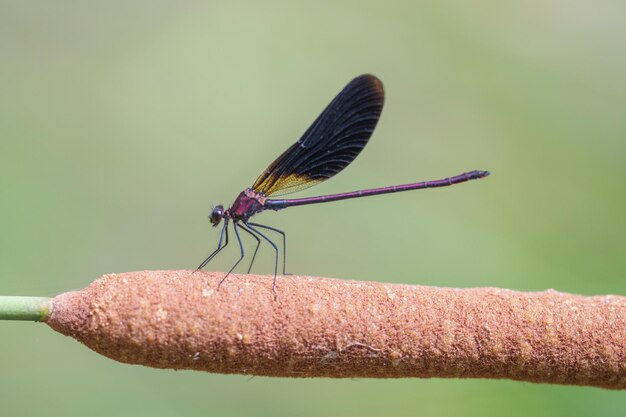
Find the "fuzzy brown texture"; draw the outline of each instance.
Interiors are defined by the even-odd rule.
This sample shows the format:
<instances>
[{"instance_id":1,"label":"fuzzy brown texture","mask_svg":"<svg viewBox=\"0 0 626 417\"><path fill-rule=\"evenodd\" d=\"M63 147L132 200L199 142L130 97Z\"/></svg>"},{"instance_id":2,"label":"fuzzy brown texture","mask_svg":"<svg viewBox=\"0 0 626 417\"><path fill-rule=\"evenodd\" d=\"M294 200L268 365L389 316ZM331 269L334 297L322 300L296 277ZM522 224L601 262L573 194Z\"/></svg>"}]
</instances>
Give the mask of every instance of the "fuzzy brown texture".
<instances>
[{"instance_id":1,"label":"fuzzy brown texture","mask_svg":"<svg viewBox=\"0 0 626 417\"><path fill-rule=\"evenodd\" d=\"M53 300L52 312L46 323L56 330L80 341L95 351L118 361L160 368L204 370L209 372L292 377L368 377L385 378L408 377L504 378L524 381L595 386L616 389L626 389L626 297L612 295L587 297L548 291L532 293L493 288L457 289L363 282L295 276L278 277L276 301L271 290L272 277L253 275L232 275L217 289L222 273L182 271L144 271L103 276L81 291L62 294Z\"/></svg>"}]
</instances>

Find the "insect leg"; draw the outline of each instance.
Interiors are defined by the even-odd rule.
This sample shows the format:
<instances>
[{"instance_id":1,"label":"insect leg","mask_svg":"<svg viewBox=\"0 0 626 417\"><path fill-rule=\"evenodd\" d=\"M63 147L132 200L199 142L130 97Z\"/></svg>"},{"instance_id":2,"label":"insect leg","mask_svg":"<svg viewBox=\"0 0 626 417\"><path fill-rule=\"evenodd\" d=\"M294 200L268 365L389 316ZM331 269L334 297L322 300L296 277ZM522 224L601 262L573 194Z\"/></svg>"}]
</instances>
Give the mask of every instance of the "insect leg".
<instances>
[{"instance_id":1,"label":"insect leg","mask_svg":"<svg viewBox=\"0 0 626 417\"><path fill-rule=\"evenodd\" d=\"M228 245L228 224L225 220L220 236L220 238L217 249L206 258L198 267L196 271L200 270L206 266L222 249ZM225 236L225 242L222 247L222 241Z\"/></svg>"},{"instance_id":2,"label":"insect leg","mask_svg":"<svg viewBox=\"0 0 626 417\"><path fill-rule=\"evenodd\" d=\"M251 225L262 228L274 231L282 235L283 241L283 275L288 275L286 272L286 235L284 231L268 226L255 223L247 223L247 225Z\"/></svg>"},{"instance_id":3,"label":"insect leg","mask_svg":"<svg viewBox=\"0 0 626 417\"><path fill-rule=\"evenodd\" d=\"M239 235L238 229L237 222L233 221L233 226L235 233L240 249L241 253L240 257L227 273L225 275L219 283L218 286L218 289L225 280L241 261L244 258L245 254L243 245Z\"/></svg>"},{"instance_id":4,"label":"insect leg","mask_svg":"<svg viewBox=\"0 0 626 417\"><path fill-rule=\"evenodd\" d=\"M245 231L253 237L257 242L257 244L250 263L247 273L250 273L252 267L257 253L260 245L260 241L259 237L255 235L252 231L248 230L245 226L241 225L239 225L240 228Z\"/></svg>"},{"instance_id":5,"label":"insect leg","mask_svg":"<svg viewBox=\"0 0 626 417\"><path fill-rule=\"evenodd\" d=\"M279 252L278 248L275 243L262 233L251 225L251 223L244 223L249 229L257 234L267 241L274 248L276 255L275 259L274 278L272 286L272 290L274 294L275 298L277 298L277 294L275 290L278 262L279 256Z\"/></svg>"}]
</instances>

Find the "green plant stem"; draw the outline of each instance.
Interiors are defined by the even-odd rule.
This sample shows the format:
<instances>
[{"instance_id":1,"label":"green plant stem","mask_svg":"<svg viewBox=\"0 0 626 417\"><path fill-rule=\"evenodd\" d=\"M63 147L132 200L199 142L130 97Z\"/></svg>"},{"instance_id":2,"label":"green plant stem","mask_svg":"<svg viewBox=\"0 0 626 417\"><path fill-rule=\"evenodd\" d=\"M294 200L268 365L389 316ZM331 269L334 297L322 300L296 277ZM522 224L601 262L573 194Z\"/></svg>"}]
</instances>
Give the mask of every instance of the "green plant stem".
<instances>
[{"instance_id":1,"label":"green plant stem","mask_svg":"<svg viewBox=\"0 0 626 417\"><path fill-rule=\"evenodd\" d=\"M0 296L0 320L13 320L36 321L42 321L47 318L50 310L50 303L51 299L46 297L7 296Z\"/></svg>"}]
</instances>

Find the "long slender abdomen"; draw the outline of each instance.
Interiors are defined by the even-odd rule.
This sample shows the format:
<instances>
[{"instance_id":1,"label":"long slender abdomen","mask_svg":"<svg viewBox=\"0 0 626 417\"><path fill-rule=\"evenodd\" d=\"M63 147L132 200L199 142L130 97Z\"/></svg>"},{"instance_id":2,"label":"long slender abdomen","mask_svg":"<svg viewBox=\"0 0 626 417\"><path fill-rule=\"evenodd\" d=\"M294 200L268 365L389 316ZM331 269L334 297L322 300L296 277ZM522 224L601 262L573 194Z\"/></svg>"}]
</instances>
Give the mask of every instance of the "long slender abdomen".
<instances>
[{"instance_id":1,"label":"long slender abdomen","mask_svg":"<svg viewBox=\"0 0 626 417\"><path fill-rule=\"evenodd\" d=\"M476 170L443 179L416 183L362 190L344 193L297 199L275 200L266 200L264 204L264 208L275 210L283 209L287 207L305 205L354 198L383 194L405 191L429 188L443 187L465 182L476 179L480 179L490 175L490 171L480 171Z\"/></svg>"}]
</instances>

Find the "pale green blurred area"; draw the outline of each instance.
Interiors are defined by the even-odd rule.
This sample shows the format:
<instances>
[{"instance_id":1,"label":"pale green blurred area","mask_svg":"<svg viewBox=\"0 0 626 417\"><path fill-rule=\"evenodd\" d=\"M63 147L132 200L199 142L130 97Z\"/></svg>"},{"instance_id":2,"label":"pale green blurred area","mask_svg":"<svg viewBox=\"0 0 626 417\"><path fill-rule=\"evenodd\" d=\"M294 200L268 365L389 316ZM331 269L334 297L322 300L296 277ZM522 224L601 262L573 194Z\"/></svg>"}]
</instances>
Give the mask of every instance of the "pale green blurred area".
<instances>
[{"instance_id":1,"label":"pale green blurred area","mask_svg":"<svg viewBox=\"0 0 626 417\"><path fill-rule=\"evenodd\" d=\"M289 232L288 270L298 274L459 287L494 286L526 290L554 289L583 294L626 294L626 162L626 4L622 1L576 1L541 2L270 2L0 2L0 295L51 295L83 287L103 273L150 269L194 268L217 243L218 233L205 218L212 204L229 204L272 160L298 138L329 101L352 77L368 71L383 79L387 94L386 108L370 144L351 166L331 181L297 195L301 197L440 178L474 169L492 170L492 177L451 188L390 195L261 214L256 220ZM506 381L444 380L290 380L163 371L115 363L40 324L0 322L0 414L5 415L173 416L240 415L279 416L492 416L626 416L626 397L621 393L591 388L550 386ZM260 251L257 272L271 273L273 253L267 245ZM224 270L237 258L234 245L208 269Z\"/></svg>"}]
</instances>

